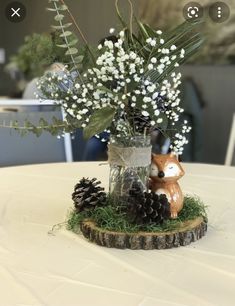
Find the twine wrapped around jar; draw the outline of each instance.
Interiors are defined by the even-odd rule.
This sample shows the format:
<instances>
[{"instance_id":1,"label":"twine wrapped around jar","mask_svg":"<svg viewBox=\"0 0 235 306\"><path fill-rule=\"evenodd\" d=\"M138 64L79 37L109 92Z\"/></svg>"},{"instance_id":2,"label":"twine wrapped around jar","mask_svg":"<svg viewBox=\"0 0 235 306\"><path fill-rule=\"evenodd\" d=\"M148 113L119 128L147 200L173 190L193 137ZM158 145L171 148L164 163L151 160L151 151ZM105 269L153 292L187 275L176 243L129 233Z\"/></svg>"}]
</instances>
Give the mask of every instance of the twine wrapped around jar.
<instances>
[{"instance_id":1,"label":"twine wrapped around jar","mask_svg":"<svg viewBox=\"0 0 235 306\"><path fill-rule=\"evenodd\" d=\"M151 162L151 140L149 136L143 135L136 135L138 136L123 139L119 139L111 138L111 142L108 147L108 152L110 169L109 182L109 190L110 194L118 199L117 202L122 201L125 203L129 195L129 190L132 188L133 184L138 184L143 190L147 190L148 181Z\"/></svg>"},{"instance_id":2,"label":"twine wrapped around jar","mask_svg":"<svg viewBox=\"0 0 235 306\"><path fill-rule=\"evenodd\" d=\"M123 147L117 146L113 144L109 144L108 149L108 161L110 165L120 166L125 167L146 167L150 165L151 161L151 146L143 147Z\"/></svg>"}]
</instances>

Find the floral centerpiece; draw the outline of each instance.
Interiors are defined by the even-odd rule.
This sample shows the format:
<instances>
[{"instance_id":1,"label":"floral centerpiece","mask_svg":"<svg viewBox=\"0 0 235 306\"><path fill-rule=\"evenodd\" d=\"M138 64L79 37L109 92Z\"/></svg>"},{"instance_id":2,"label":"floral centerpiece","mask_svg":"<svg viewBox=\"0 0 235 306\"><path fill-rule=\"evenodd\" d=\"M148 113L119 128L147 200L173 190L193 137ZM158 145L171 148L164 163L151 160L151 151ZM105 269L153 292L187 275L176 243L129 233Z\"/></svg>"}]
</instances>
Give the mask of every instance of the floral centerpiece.
<instances>
[{"instance_id":1,"label":"floral centerpiece","mask_svg":"<svg viewBox=\"0 0 235 306\"><path fill-rule=\"evenodd\" d=\"M51 1L53 6L50 10L56 13L55 19L59 24L56 29L61 31L61 35L65 40L65 44L60 46L67 49L67 54L70 58L70 62L61 73L49 73L39 80L38 88L41 93L41 99L50 99L62 106L66 114L65 119L61 126L66 126L65 130L72 130L80 126L84 131L84 137L88 139L93 136L98 137L100 133L105 132L111 135L110 138L101 137L100 141L110 141L109 150L109 159L111 167L110 184L110 191L119 196L127 193L132 183L137 180L141 182L143 187L146 186L148 180L151 151L149 134L154 130L158 130L167 138L171 139L171 150L178 154L182 154L183 146L187 143L186 134L190 129L185 121L180 126L176 125L183 110L180 106L179 89L181 82L181 75L176 69L199 48L203 40L200 34L193 31L197 23L190 23L186 22L168 34L163 34L161 30L155 30L144 24L133 16L132 2L128 0L131 10L129 26L124 20L119 10L118 1L116 1L116 10L122 26L120 30L110 29L111 36L103 40L94 51L86 42L87 51L85 56L77 56L78 50L75 46L78 40L70 40L71 32L65 29L68 25L63 23L64 17L63 10L67 11L78 30L82 33L71 13L63 1ZM85 72L81 73L83 63L90 62ZM133 149L120 150L120 148L137 148ZM136 32L133 31L134 23L137 28ZM186 39L192 33L191 37Z\"/></svg>"},{"instance_id":2,"label":"floral centerpiece","mask_svg":"<svg viewBox=\"0 0 235 306\"><path fill-rule=\"evenodd\" d=\"M121 15L117 0L115 4L121 26L120 30L110 29L110 35L94 48L89 45L71 12L63 0L50 0L51 6L49 10L54 13L57 24L54 28L61 32L60 36L64 39L64 44L58 46L66 49L68 61L60 72L48 72L39 80L37 97L43 100L47 99L52 100L64 110L65 116L63 120L54 119L51 124L42 119L38 128L27 121L26 128L39 134L44 130L57 133L71 132L78 128L83 128L85 138L98 137L101 141L109 141L110 184L109 195L104 194L103 189L95 179L90 181L84 178L75 187L73 198L75 205L74 215L70 218L70 226L76 219L88 217L94 219L100 212L99 207L105 206L106 216L111 214L116 221L125 215L131 218L123 224L134 223L137 227L145 224L145 230L161 224L172 216L177 217L176 210L173 215L171 211L172 204L167 194L158 194L149 190L149 182L151 159L151 151L150 136L152 131L157 130L170 140L170 146L171 152L177 155L182 154L184 146L187 142L186 134L191 130L186 121L179 123L180 115L183 111L180 105L180 93L181 75L178 70L179 66L199 49L203 41L201 34L197 32L197 26L203 21L185 22L168 33L153 29L139 20L134 16L132 2L128 0L130 7L130 19L127 23ZM82 54L77 46L78 40L68 29L73 23L85 44ZM176 169L174 176L178 179L183 171L177 172L180 168L178 161L172 159L170 173ZM192 218L204 216L201 203ZM172 188L177 188L180 195L179 201L183 200L177 182L172 182ZM165 174L161 170L157 175L158 179L162 179ZM66 15L71 19L72 23L64 22ZM90 231L84 226L84 231L90 238ZM93 210L92 214L80 214L84 212ZM14 122L14 127L19 128L18 124ZM187 200L194 204L198 201ZM169 187L168 179L165 184Z\"/></svg>"}]
</instances>

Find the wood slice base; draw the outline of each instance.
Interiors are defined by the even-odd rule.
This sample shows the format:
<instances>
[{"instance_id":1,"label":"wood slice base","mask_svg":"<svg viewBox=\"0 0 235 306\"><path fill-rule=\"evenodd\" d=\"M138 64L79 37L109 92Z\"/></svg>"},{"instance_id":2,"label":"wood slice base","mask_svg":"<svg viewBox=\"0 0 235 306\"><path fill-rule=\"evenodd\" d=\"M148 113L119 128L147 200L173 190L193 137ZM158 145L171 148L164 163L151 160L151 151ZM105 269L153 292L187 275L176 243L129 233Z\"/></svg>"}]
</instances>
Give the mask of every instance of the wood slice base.
<instances>
[{"instance_id":1,"label":"wood slice base","mask_svg":"<svg viewBox=\"0 0 235 306\"><path fill-rule=\"evenodd\" d=\"M80 227L81 231L86 238L92 242L96 243L98 245L107 247L112 248L126 249L131 249L135 250L140 249L150 250L155 249L167 249L175 247L184 246L188 245L192 242L196 241L204 236L207 230L207 224L201 216L193 220L185 221L178 230L171 231L165 232L144 232L132 233L118 232L105 230L96 226L94 222L90 220L86 220L81 223Z\"/></svg>"}]
</instances>

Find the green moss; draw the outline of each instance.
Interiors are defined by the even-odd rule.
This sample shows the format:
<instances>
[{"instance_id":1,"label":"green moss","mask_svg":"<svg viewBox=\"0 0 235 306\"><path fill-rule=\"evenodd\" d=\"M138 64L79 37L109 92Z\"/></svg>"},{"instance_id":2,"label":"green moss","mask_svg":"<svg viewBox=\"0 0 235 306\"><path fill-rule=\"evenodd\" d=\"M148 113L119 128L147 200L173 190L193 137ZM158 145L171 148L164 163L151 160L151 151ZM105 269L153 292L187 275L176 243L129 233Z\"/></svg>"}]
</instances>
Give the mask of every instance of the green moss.
<instances>
[{"instance_id":1,"label":"green moss","mask_svg":"<svg viewBox=\"0 0 235 306\"><path fill-rule=\"evenodd\" d=\"M166 220L163 224L159 225L152 224L150 225L139 225L131 224L128 220L125 214L118 211L117 206L113 205L112 200L108 198L106 205L102 207L98 207L92 211L85 211L81 213L77 213L74 211L71 212L67 225L68 229L75 232L79 232L79 223L85 219L91 219L96 222L98 226L102 228L107 230L129 232L137 232L141 231L152 232L160 232L171 231L176 229L180 227L183 222L194 219L201 216L207 221L206 207L203 203L198 197L186 196L184 200L184 206L177 219L171 220Z\"/></svg>"}]
</instances>

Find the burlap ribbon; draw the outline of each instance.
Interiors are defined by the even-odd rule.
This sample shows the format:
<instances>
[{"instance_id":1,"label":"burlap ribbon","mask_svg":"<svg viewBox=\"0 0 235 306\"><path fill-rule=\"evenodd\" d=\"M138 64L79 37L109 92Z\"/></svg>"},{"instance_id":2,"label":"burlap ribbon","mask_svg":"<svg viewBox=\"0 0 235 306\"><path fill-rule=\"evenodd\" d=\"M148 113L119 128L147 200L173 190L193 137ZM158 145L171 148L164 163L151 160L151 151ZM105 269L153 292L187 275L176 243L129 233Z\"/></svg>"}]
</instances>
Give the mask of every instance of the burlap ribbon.
<instances>
[{"instance_id":1,"label":"burlap ribbon","mask_svg":"<svg viewBox=\"0 0 235 306\"><path fill-rule=\"evenodd\" d=\"M113 144L109 144L108 149L108 161L110 165L114 165L128 167L145 167L150 165L151 161L151 146L141 148L133 147L122 147L116 146Z\"/></svg>"}]
</instances>

